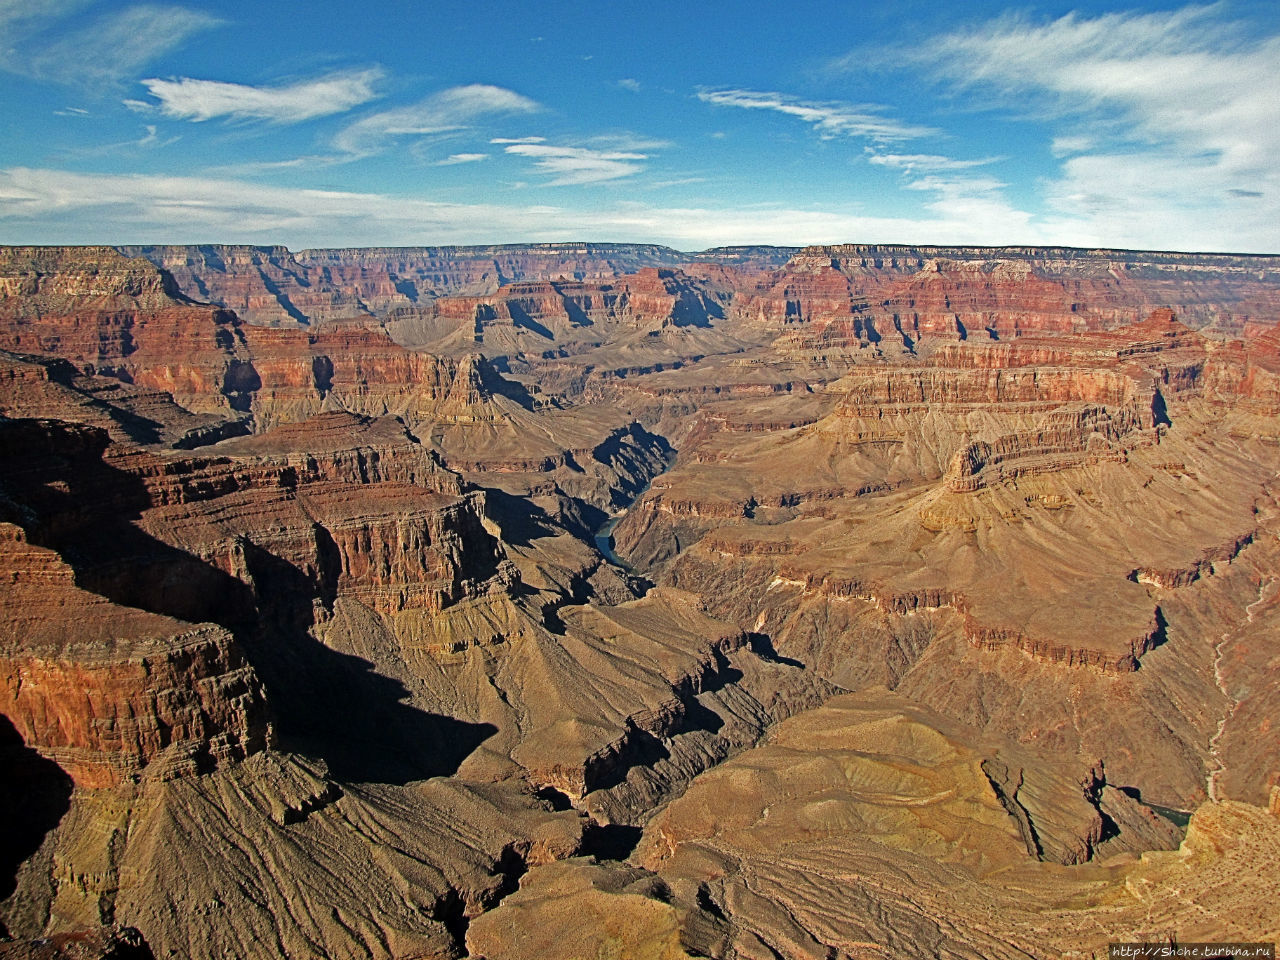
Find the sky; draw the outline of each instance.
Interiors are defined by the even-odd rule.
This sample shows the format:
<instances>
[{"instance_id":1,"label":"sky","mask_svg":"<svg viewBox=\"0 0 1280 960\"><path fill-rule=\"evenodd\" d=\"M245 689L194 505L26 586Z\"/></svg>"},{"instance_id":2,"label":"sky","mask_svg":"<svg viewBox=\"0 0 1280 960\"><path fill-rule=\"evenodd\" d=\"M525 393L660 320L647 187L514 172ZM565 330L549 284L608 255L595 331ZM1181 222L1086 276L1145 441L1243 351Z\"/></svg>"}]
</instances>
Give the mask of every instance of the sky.
<instances>
[{"instance_id":1,"label":"sky","mask_svg":"<svg viewBox=\"0 0 1280 960\"><path fill-rule=\"evenodd\" d=\"M1228 0L1206 4L1143 2L861 2L653 0L411 2L407 0L135 3L100 0L0 0L0 243L242 243L313 247L588 241L661 243L684 250L757 243L1035 244L1280 254L1280 1Z\"/></svg>"}]
</instances>

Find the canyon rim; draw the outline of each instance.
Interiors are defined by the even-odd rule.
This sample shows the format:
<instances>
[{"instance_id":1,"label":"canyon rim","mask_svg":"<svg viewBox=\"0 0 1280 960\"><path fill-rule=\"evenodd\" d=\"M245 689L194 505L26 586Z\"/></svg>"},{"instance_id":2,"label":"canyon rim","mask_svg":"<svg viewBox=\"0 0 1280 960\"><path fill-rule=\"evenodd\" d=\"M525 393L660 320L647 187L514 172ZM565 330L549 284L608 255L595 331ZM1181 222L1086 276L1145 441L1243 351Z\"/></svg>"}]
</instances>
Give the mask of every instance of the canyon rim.
<instances>
[{"instance_id":1,"label":"canyon rim","mask_svg":"<svg viewBox=\"0 0 1280 960\"><path fill-rule=\"evenodd\" d=\"M0 906L5 956L646 957L1105 957L1108 942L1270 941L1278 931L1270 864L1280 851L1279 617L1280 613L1280 258L1057 248L745 247L686 254L654 245L556 244L448 248L12 247L0 249L0 477L6 852Z\"/></svg>"}]
</instances>

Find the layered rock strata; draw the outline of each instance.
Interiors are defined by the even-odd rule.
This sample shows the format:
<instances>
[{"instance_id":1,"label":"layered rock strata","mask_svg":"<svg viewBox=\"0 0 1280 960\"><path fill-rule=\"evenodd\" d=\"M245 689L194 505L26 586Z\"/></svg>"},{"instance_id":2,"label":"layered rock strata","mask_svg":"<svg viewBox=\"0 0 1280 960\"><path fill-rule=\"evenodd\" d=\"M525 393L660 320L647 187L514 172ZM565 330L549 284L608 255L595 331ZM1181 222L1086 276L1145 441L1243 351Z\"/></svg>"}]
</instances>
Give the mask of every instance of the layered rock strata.
<instances>
[{"instance_id":1,"label":"layered rock strata","mask_svg":"<svg viewBox=\"0 0 1280 960\"><path fill-rule=\"evenodd\" d=\"M0 610L0 811L12 828L0 848L0 923L16 938L133 926L155 955L568 956L646 950L664 956L1057 956L1101 950L1101 935L1267 939L1275 884L1239 866L1271 857L1274 796L1280 751L1275 724L1280 370L1274 258L1038 249L839 247L676 254L663 248L555 244L498 248L326 251L215 247L138 250L163 267L101 248L5 250L0 320ZM1184 895L1210 907L1187 918Z\"/></svg>"}]
</instances>

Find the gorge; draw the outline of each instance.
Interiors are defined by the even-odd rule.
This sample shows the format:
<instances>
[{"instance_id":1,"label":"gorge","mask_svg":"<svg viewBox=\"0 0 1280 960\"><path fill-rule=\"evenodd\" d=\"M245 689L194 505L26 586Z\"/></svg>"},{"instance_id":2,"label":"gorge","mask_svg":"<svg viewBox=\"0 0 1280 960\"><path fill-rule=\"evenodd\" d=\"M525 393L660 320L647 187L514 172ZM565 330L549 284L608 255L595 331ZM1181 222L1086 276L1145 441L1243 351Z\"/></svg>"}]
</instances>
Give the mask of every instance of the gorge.
<instances>
[{"instance_id":1,"label":"gorge","mask_svg":"<svg viewBox=\"0 0 1280 960\"><path fill-rule=\"evenodd\" d=\"M1280 823L1280 256L1018 247L748 246L684 253L651 244L560 244L308 250L223 246L0 247L0 802L10 828L0 858L0 957L120 957L653 958L1106 957L1108 942L1276 941Z\"/></svg>"}]
</instances>

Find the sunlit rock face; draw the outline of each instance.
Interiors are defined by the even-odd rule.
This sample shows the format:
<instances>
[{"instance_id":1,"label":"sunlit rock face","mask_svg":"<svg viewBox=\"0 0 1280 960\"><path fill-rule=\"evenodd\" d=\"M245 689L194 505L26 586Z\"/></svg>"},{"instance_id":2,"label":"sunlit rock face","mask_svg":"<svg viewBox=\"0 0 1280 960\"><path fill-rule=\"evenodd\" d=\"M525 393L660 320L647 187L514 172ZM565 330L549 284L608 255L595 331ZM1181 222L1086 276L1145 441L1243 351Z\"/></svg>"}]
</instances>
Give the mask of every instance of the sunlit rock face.
<instances>
[{"instance_id":1,"label":"sunlit rock face","mask_svg":"<svg viewBox=\"0 0 1280 960\"><path fill-rule=\"evenodd\" d=\"M0 250L0 820L0 955L490 957L1087 957L1116 939L1276 940L1276 881L1264 869L1280 845L1280 426L1280 262L1277 258L1035 248L743 247L691 253L623 243L291 251L281 247L7 248Z\"/></svg>"}]
</instances>

